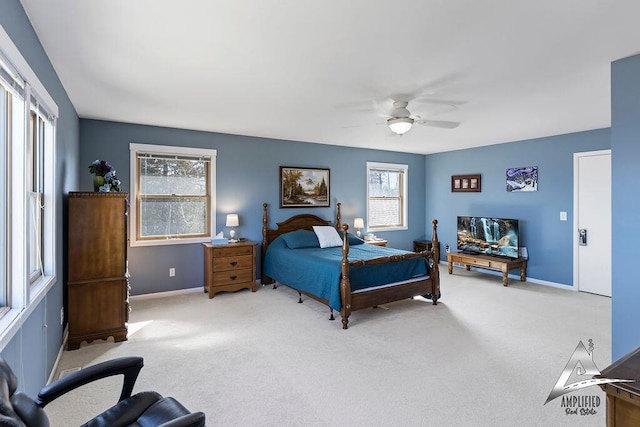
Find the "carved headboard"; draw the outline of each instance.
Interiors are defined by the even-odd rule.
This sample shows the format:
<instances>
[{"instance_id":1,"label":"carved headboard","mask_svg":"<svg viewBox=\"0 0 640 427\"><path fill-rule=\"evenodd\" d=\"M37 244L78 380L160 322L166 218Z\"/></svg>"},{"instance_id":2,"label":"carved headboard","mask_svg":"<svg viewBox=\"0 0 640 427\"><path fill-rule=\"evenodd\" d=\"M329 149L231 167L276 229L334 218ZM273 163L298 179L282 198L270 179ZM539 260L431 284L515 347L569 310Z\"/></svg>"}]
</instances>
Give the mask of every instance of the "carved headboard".
<instances>
[{"instance_id":1,"label":"carved headboard","mask_svg":"<svg viewBox=\"0 0 640 427\"><path fill-rule=\"evenodd\" d=\"M263 202L263 248L279 236L285 233L300 229L312 230L313 225L331 225L331 221L324 219L312 214L301 214L295 215L285 220L285 221L276 223L278 229L268 229L268 204ZM341 219L341 203L336 204L337 214L335 227L340 230L342 224Z\"/></svg>"}]
</instances>

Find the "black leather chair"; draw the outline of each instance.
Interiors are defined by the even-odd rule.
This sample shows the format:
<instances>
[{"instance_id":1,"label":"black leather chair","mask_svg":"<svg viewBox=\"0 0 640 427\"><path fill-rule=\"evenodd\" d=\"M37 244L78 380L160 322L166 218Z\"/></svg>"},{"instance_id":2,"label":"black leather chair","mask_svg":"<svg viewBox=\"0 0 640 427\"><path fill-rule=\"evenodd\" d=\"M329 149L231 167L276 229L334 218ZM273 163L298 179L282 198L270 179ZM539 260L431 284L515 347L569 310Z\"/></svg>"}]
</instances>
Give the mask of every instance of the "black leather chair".
<instances>
[{"instance_id":1,"label":"black leather chair","mask_svg":"<svg viewBox=\"0 0 640 427\"><path fill-rule=\"evenodd\" d=\"M36 400L21 392L17 392L17 378L7 363L0 357L0 426L48 427L49 423L46 413L43 409L46 405L64 394L81 386L97 380L115 375L123 375L123 386L118 403L98 416L87 422L84 426L97 427L137 426L142 427L166 427L189 426L197 427L205 425L205 414L201 412L192 413L172 397L164 397L153 391L142 392L131 395L136 380L143 365L143 357L122 357L84 368L46 386L40 391Z\"/></svg>"}]
</instances>

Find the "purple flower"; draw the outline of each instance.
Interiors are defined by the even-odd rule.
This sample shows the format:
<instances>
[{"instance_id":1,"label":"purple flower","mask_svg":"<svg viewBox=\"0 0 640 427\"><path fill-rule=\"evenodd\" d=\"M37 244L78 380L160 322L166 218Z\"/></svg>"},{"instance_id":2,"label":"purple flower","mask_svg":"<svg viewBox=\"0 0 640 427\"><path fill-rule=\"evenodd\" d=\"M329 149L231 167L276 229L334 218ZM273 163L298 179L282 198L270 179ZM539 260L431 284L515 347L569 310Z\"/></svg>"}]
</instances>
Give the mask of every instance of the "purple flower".
<instances>
[{"instance_id":1,"label":"purple flower","mask_svg":"<svg viewBox=\"0 0 640 427\"><path fill-rule=\"evenodd\" d=\"M104 160L95 160L89 167L90 172L91 174L104 177L108 172L114 172L114 167Z\"/></svg>"}]
</instances>

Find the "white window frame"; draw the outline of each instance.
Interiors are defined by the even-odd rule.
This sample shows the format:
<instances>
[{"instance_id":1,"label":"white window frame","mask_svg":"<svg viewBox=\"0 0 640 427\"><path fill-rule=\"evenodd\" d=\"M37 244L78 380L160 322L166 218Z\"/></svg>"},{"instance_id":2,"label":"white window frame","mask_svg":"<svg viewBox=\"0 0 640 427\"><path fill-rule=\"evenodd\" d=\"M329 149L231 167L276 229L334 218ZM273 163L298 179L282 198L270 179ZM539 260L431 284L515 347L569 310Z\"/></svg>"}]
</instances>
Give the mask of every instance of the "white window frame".
<instances>
[{"instance_id":1,"label":"white window frame","mask_svg":"<svg viewBox=\"0 0 640 427\"><path fill-rule=\"evenodd\" d=\"M44 157L44 148L49 139L49 131L52 127L45 116L40 112L37 103L31 105L30 111L29 132L28 163L32 166L31 173L28 179L28 184L30 197L28 202L29 214L27 234L28 239L29 271L31 283L37 283L37 279L43 275L43 241L44 209L46 205L44 201L44 170L46 166L43 161Z\"/></svg>"},{"instance_id":2,"label":"white window frame","mask_svg":"<svg viewBox=\"0 0 640 427\"><path fill-rule=\"evenodd\" d=\"M6 88L13 94L11 119L12 133L2 156L3 179L6 180L4 198L0 204L2 208L0 223L5 225L3 245L4 259L6 266L4 281L6 300L0 310L0 350L8 343L51 288L56 282L56 214L57 208L55 139L58 107L0 24L0 59L11 76L20 88ZM42 239L40 243L42 254L42 273L32 280L27 262L29 250L33 245L25 236L29 236L31 196L29 181L33 168L29 151L29 116L32 108L36 108L46 121L43 157L43 186L40 198L43 208L40 222L42 229Z\"/></svg>"},{"instance_id":3,"label":"white window frame","mask_svg":"<svg viewBox=\"0 0 640 427\"><path fill-rule=\"evenodd\" d=\"M129 235L131 247L202 243L211 241L216 232L215 222L216 214L216 164L217 150L187 147L168 146L136 143L130 143L130 184ZM210 198L209 203L210 215L209 234L203 237L158 239L138 239L137 227L138 225L138 208L137 204L138 196L138 167L137 156L138 152L162 154L163 155L180 155L209 157L211 160L209 171L209 178Z\"/></svg>"},{"instance_id":4,"label":"white window frame","mask_svg":"<svg viewBox=\"0 0 640 427\"><path fill-rule=\"evenodd\" d=\"M408 165L404 164L373 162L366 162L366 197L367 223L365 224L367 232L387 231L408 230L408 189L409 185L408 180ZM369 181L370 171L379 169L397 171L403 174L401 194L401 225L376 226L370 226L369 203L370 199L369 188Z\"/></svg>"}]
</instances>

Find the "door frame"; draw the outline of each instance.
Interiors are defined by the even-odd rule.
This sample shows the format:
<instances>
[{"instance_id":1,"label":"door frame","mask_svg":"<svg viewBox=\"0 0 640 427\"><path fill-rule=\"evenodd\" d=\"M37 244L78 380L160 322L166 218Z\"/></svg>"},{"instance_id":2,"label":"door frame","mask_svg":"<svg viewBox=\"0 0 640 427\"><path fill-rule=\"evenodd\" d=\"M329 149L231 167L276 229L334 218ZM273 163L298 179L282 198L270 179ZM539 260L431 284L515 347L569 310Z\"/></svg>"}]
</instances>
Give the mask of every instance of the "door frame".
<instances>
[{"instance_id":1,"label":"door frame","mask_svg":"<svg viewBox=\"0 0 640 427\"><path fill-rule=\"evenodd\" d=\"M610 148L605 150L599 150L583 152L576 152L573 156L573 178L574 182L573 189L573 222L572 226L573 250L573 287L575 291L580 291L577 279L579 274L579 259L578 255L579 251L579 238L577 229L579 210L578 203L579 205L578 195L579 185L579 158L603 155L607 155L611 156L612 150Z\"/></svg>"}]
</instances>

